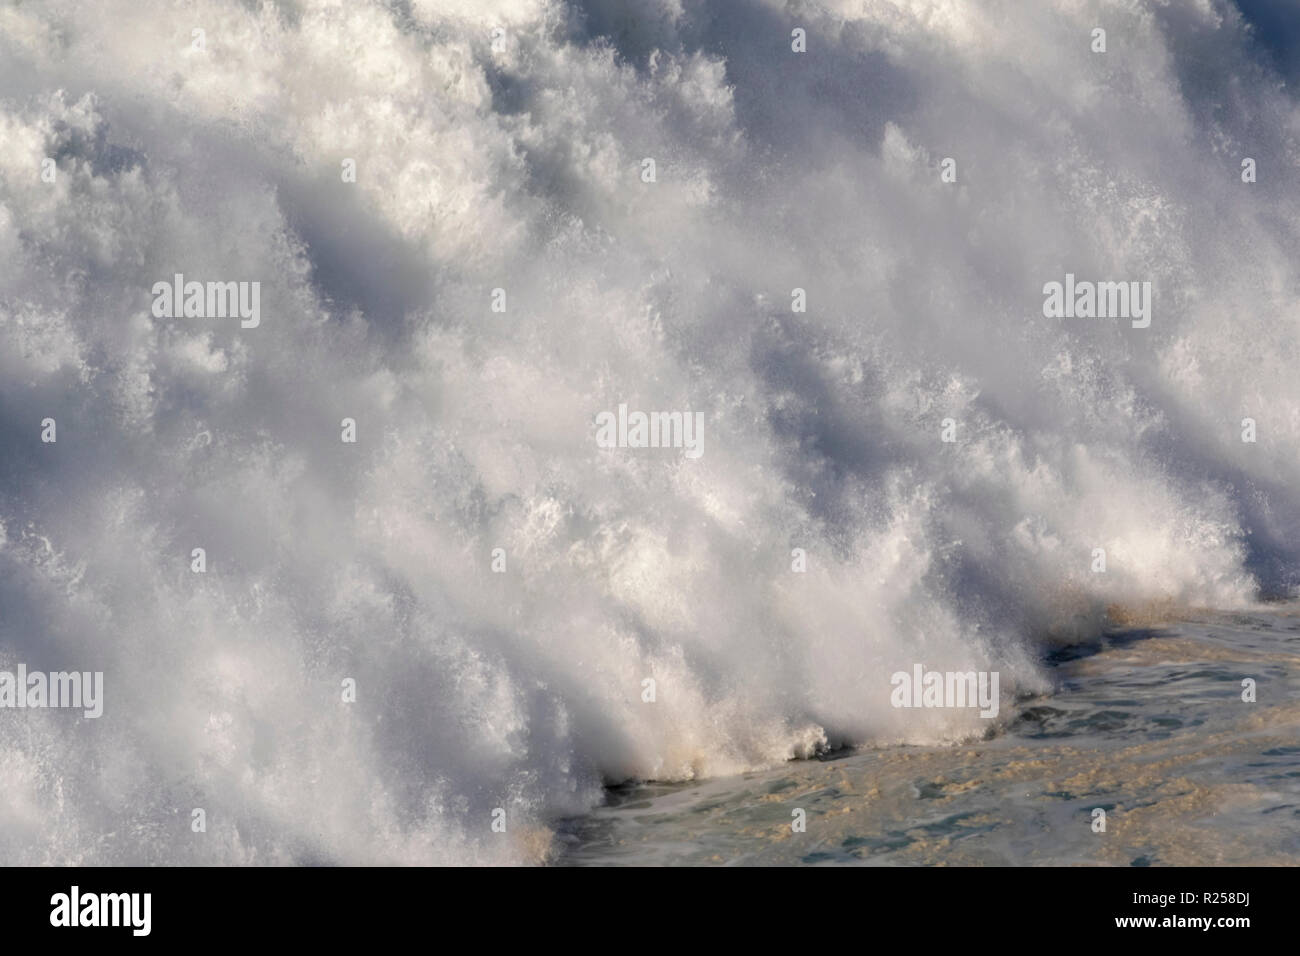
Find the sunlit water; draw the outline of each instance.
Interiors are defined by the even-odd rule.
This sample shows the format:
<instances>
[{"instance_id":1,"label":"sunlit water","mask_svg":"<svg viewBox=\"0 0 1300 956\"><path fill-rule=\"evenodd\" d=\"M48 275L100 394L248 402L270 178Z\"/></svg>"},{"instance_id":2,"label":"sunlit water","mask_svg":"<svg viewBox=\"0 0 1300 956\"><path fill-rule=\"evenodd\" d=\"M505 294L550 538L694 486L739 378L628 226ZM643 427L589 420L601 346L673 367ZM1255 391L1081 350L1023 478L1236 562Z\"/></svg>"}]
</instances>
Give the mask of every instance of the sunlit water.
<instances>
[{"instance_id":1,"label":"sunlit water","mask_svg":"<svg viewBox=\"0 0 1300 956\"><path fill-rule=\"evenodd\" d=\"M792 764L770 771L688 785L634 785L611 790L607 806L562 828L566 864L1095 864L1132 866L1295 863L1300 854L1300 618L1291 611L1207 616L1178 625L1113 633L1097 644L1073 646L1054 654L1048 663L1058 685L1054 694L1021 701L1005 734L953 747L905 747L870 750ZM792 833L791 814L796 807L807 811L807 832ZM1256 680L1256 703L1242 701L1243 678ZM1106 810L1106 832L1093 832L1093 809Z\"/></svg>"},{"instance_id":2,"label":"sunlit water","mask_svg":"<svg viewBox=\"0 0 1300 956\"><path fill-rule=\"evenodd\" d=\"M1242 609L1300 589L1300 192L1295 189L1298 101L1231 2L1108 4L1109 53L1090 49L1098 11L1075 0L635 0L26 1L0 4L0 667L103 672L103 718L52 710L0 712L0 862L37 864L528 864L554 860L1208 861L1291 855L1291 680L1286 627L1205 622L1043 665L1049 649L1100 636L1110 606ZM998 671L1007 700L993 740L952 747L990 724L966 710L898 711L873 680L918 663L943 671ZM1150 325L1044 314L1044 286L1065 280L1151 282ZM259 323L154 312L153 287L179 274L201 282L259 282ZM601 447L599 417L621 407L704 416L701 450ZM625 780L696 781L681 789L606 791ZM877 748L825 762L789 762L853 746ZM1243 675L1260 680L1258 704L1236 701ZM1111 807L1106 835L1090 833L1092 807ZM790 834L790 809L802 806L810 829Z\"/></svg>"}]
</instances>

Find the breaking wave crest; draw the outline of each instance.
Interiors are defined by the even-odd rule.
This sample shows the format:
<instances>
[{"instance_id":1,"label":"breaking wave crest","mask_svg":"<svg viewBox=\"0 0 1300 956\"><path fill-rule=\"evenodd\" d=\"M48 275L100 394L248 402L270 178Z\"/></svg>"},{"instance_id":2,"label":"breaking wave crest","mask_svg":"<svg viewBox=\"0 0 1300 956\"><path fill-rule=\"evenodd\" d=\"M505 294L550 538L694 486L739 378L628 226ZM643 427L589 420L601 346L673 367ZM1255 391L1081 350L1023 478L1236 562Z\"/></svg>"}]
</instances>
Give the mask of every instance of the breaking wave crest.
<instances>
[{"instance_id":1,"label":"breaking wave crest","mask_svg":"<svg viewBox=\"0 0 1300 956\"><path fill-rule=\"evenodd\" d=\"M1189 606L1233 607L1293 590L1300 538L1297 169L1300 113L1236 9L1221 0L1146 9L1103 3L1111 52L1089 51L1093 20L1078 4L920 0L789 8L775 0L297 2L277 6L205 0L167 11L125 0L50 2L0 9L0 665L105 672L104 717L0 710L0 858L13 863L530 862L548 857L553 820L591 808L609 781L734 773L847 744L958 740L984 729L969 711L895 711L887 676L898 669L997 670L1012 693L1042 693L1041 643L1096 634L1112 607L1151 617ZM1069 275L1153 283L1153 322L1043 317L1043 285ZM149 289L175 275L261 283L261 324L151 315ZM703 454L598 447L595 416L618 406L703 412ZM1241 182L1241 157L1258 161L1259 182ZM790 52L794 26L807 29L808 53ZM340 442L342 419L356 420L357 443ZM57 421L57 443L39 441L43 419ZM506 809L507 834L491 832L493 808Z\"/></svg>"}]
</instances>

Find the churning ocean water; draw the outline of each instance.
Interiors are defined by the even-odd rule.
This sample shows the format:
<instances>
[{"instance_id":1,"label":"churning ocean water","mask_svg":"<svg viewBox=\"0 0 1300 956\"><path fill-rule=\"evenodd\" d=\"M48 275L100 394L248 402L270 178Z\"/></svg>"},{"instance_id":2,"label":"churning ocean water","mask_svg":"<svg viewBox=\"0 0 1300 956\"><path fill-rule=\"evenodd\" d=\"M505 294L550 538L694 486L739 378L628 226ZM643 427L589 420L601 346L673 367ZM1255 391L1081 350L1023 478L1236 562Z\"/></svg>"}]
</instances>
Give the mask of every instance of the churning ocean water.
<instances>
[{"instance_id":1,"label":"churning ocean water","mask_svg":"<svg viewBox=\"0 0 1300 956\"><path fill-rule=\"evenodd\" d=\"M103 674L103 713L0 706L0 861L17 864L1088 863L1138 865L1293 862L1300 848L1297 586L1300 582L1300 126L1293 44L1265 2L1081 0L436 0L141 3L31 0L0 5L0 671ZM999 709L894 706L892 676L914 670L999 675ZM625 447L606 428L629 409L700 423L689 447ZM1101 319L1049 308L1047 287L1079 281L1132 287L1130 308ZM256 314L159 302L190 281L258 292Z\"/></svg>"},{"instance_id":2,"label":"churning ocean water","mask_svg":"<svg viewBox=\"0 0 1300 956\"><path fill-rule=\"evenodd\" d=\"M561 827L565 864L972 865L1244 866L1293 865L1300 854L1300 612L1294 608L1191 616L1175 625L1121 629L1051 654L1045 663L1056 679L1053 694L1019 700L1003 731L959 746L912 745L868 747L732 778L686 783L624 784L597 813L567 822ZM1269 699L1242 700L1242 679L1270 686ZM793 816L802 811L806 829L792 830Z\"/></svg>"}]
</instances>

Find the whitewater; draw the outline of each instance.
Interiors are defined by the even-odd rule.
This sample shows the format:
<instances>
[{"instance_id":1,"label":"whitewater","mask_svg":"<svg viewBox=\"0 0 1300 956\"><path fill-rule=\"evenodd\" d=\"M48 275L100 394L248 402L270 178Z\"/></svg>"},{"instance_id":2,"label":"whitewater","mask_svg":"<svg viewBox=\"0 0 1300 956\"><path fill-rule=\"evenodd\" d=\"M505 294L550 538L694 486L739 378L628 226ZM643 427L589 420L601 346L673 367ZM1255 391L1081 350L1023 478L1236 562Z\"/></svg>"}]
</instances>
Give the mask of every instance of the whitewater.
<instances>
[{"instance_id":1,"label":"whitewater","mask_svg":"<svg viewBox=\"0 0 1300 956\"><path fill-rule=\"evenodd\" d=\"M1266 41L1230 1L880 0L787 4L774 0L437 0L267 3L38 0L0 6L0 670L103 672L101 719L54 709L0 710L0 862L19 864L508 864L556 861L562 835L629 781L677 783L756 773L850 748L949 747L1001 732L1021 713L891 707L889 675L897 671L998 672L1007 701L1045 698L1060 686L1047 655L1114 630L1293 598L1300 583L1300 189L1300 108ZM1150 282L1150 321L1044 314L1044 285L1066 278ZM597 416L621 407L700 415L703 454L598 442ZM260 284L259 323L153 308L153 287L177 277ZM1097 25L1107 28L1107 53L1089 49Z\"/></svg>"}]
</instances>

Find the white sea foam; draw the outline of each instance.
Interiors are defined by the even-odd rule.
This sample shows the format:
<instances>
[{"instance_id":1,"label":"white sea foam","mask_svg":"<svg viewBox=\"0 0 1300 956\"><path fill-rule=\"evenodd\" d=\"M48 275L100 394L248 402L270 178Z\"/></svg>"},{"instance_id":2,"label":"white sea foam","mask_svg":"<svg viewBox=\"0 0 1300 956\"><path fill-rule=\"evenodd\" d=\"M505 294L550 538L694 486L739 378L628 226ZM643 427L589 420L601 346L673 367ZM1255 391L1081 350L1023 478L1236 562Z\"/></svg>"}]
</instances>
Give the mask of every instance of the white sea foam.
<instances>
[{"instance_id":1,"label":"white sea foam","mask_svg":"<svg viewBox=\"0 0 1300 956\"><path fill-rule=\"evenodd\" d=\"M606 781L731 773L846 744L957 739L986 729L975 711L891 708L889 675L900 670L999 671L1004 692L1041 691L1040 641L1095 632L1107 605L1237 605L1292 586L1300 521L1297 253L1296 111L1224 0L1151 9L1102 4L1111 52L1089 52L1095 17L1075 2L848 2L795 14L773 0L600 2L194 3L184 7L54 0L0 8L0 666L104 672L110 698L98 722L50 710L0 713L0 860L56 863L507 862L543 859L551 820L592 807ZM703 413L707 455L608 454L593 441L595 415L618 405ZM1043 318L1042 287L1068 273L1152 282L1152 325ZM261 281L260 325L151 315L150 287L177 272L223 282ZM808 53L789 53L791 27L808 29ZM1239 181L1241 156L1259 161L1259 183ZM1259 441L1240 441L1241 418L1257 419ZM957 183L939 182L942 158L956 158ZM43 418L58 420L57 443L39 442ZM357 443L339 442L341 419L357 421ZM790 311L792 288L807 289L807 312ZM192 548L206 549L207 572L190 572ZM40 180L42 158L57 158L55 183ZM494 288L508 290L507 312L489 309ZM507 810L507 834L490 830L495 807ZM342 679L356 680L357 703L341 702Z\"/></svg>"}]
</instances>

